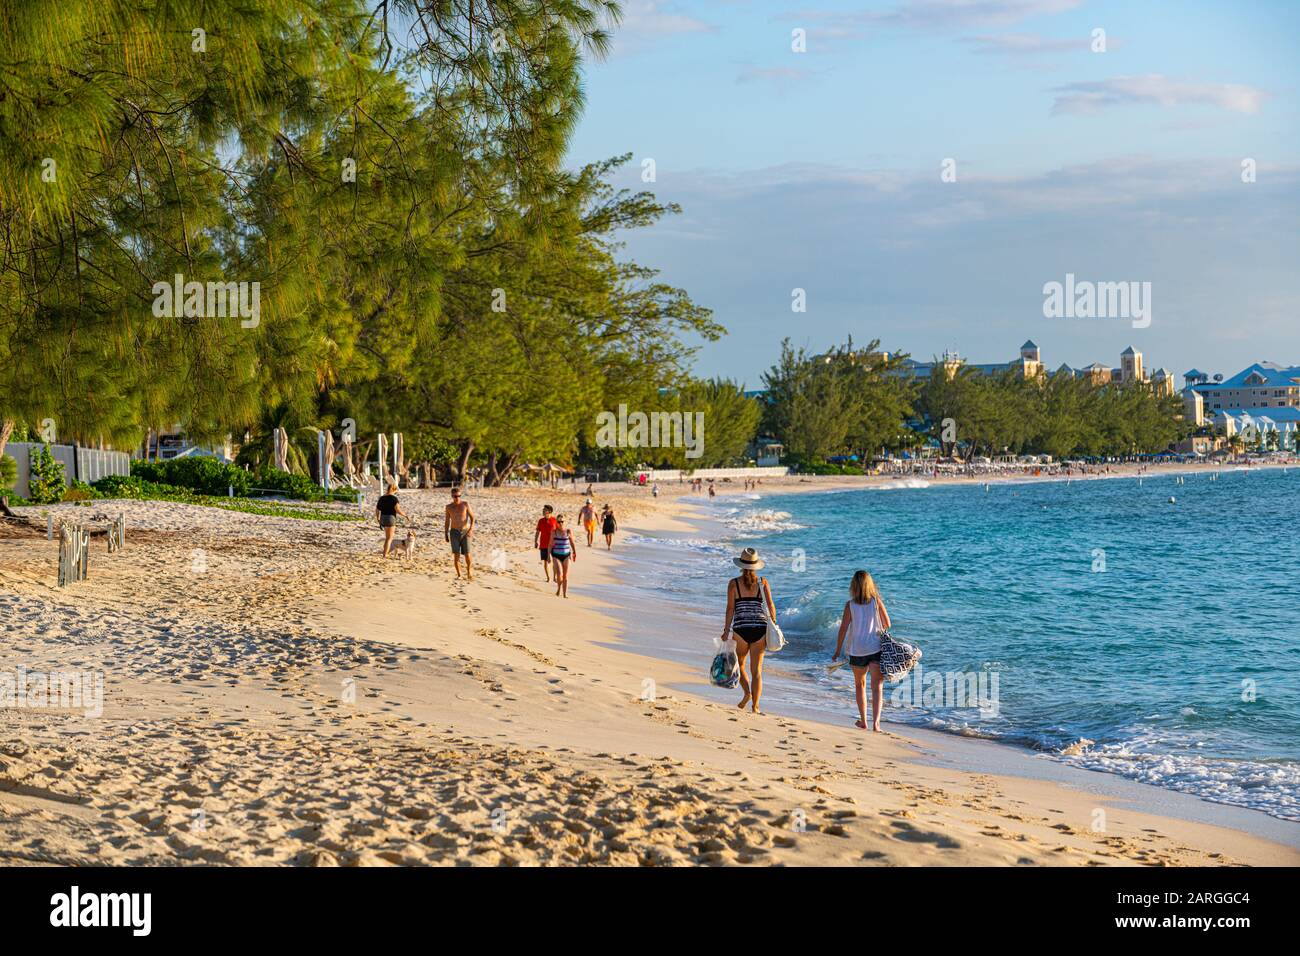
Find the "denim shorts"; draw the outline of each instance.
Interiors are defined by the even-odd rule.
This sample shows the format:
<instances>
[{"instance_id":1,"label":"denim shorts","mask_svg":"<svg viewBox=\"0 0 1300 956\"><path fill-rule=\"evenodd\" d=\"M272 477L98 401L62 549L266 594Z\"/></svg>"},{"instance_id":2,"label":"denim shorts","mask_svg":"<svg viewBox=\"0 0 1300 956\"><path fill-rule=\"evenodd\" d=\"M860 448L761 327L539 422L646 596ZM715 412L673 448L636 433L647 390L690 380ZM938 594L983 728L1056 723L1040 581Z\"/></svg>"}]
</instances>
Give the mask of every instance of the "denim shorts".
<instances>
[{"instance_id":1,"label":"denim shorts","mask_svg":"<svg viewBox=\"0 0 1300 956\"><path fill-rule=\"evenodd\" d=\"M851 666L862 668L868 667L872 663L879 663L881 656L880 651L870 655L856 656L850 655L849 662Z\"/></svg>"}]
</instances>

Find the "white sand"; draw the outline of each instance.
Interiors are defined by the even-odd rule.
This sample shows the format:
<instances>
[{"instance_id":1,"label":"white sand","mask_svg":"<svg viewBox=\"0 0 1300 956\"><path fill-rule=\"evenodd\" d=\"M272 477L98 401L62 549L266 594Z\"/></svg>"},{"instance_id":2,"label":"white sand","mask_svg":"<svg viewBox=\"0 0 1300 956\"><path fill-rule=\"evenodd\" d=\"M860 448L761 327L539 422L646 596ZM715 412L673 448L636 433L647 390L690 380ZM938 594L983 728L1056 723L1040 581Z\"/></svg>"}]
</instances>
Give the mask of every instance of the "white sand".
<instances>
[{"instance_id":1,"label":"white sand","mask_svg":"<svg viewBox=\"0 0 1300 956\"><path fill-rule=\"evenodd\" d=\"M1298 863L1296 850L1236 831L1110 807L1104 832L1092 830L1099 798L1048 782L940 769L918 763L916 745L906 739L775 716L755 716L667 689L695 683L698 673L645 655L621 638L617 620L583 591L593 581L611 581L611 556L580 548L567 602L540 581L531 532L543 500L576 516L575 492L504 490L468 494L482 521L474 545L479 566L474 583L454 580L440 533L444 492L403 493L403 506L416 517L421 545L412 564L380 560L375 525L269 518L167 503L95 503L76 515L128 515L128 550L112 557L96 538L89 582L57 590L53 541L0 529L0 672L77 668L106 674L103 716L38 708L0 709L0 859L6 863L453 864L1107 864ZM644 491L611 491L624 530L671 525L675 485L661 484L666 496L653 504ZM493 547L510 554L506 571L488 567Z\"/></svg>"}]
</instances>

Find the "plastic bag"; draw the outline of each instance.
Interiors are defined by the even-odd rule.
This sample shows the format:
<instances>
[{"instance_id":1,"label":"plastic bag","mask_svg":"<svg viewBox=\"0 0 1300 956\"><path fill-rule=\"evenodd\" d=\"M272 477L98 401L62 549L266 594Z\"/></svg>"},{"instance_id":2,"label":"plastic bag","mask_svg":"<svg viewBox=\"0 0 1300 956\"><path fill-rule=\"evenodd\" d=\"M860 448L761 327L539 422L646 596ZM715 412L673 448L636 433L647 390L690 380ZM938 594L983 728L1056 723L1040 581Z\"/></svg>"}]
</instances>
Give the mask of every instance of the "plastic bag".
<instances>
[{"instance_id":1,"label":"plastic bag","mask_svg":"<svg viewBox=\"0 0 1300 956\"><path fill-rule=\"evenodd\" d=\"M720 649L713 659L710 670L710 680L713 685L726 688L735 688L739 682L740 670L734 641L729 638L720 642Z\"/></svg>"}]
</instances>

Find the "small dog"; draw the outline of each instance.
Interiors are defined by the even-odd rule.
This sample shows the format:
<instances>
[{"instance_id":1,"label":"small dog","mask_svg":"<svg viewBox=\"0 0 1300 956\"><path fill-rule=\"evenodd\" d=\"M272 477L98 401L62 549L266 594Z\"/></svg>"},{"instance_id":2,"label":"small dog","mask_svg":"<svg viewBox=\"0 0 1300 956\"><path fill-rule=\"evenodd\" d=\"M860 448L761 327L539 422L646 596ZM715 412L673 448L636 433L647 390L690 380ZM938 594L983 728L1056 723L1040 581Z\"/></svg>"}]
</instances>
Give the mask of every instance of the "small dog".
<instances>
[{"instance_id":1,"label":"small dog","mask_svg":"<svg viewBox=\"0 0 1300 956\"><path fill-rule=\"evenodd\" d=\"M408 533L405 539L394 541L390 548L389 556L400 555L404 561L409 561L414 555L416 547L415 533L412 529Z\"/></svg>"}]
</instances>

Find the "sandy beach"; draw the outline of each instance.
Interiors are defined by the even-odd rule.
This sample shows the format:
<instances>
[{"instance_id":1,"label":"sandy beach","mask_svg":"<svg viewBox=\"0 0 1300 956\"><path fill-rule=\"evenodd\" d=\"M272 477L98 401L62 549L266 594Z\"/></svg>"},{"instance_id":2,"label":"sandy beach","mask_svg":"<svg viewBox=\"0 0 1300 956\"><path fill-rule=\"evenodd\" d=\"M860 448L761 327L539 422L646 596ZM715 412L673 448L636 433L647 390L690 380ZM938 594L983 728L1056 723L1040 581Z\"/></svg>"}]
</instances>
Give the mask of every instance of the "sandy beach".
<instances>
[{"instance_id":1,"label":"sandy beach","mask_svg":"<svg viewBox=\"0 0 1300 956\"><path fill-rule=\"evenodd\" d=\"M0 861L6 864L447 865L1296 865L1295 847L1236 829L1133 809L1060 782L939 765L924 754L933 745L890 725L879 735L782 713L774 690L768 690L769 715L753 716L703 694L710 635L702 635L699 667L674 664L651 653L659 620L631 621L608 601L635 548L579 549L567 601L546 585L531 547L533 524L545 501L576 515L577 488L470 490L477 517L475 580L456 580L441 533L445 491L404 491L402 507L416 519L418 549L412 562L380 558L375 524L266 517L174 503L100 501L42 509L84 520L126 514L127 550L109 556L103 537L93 541L90 580L64 589L55 588L56 543L45 539L41 509L24 509L34 527L0 526L0 671L103 673L103 714L36 706L0 708ZM654 501L644 489L601 488L596 503L614 503L623 532L689 529L690 505L673 482ZM883 479L763 482L764 491L842 487Z\"/></svg>"}]
</instances>

